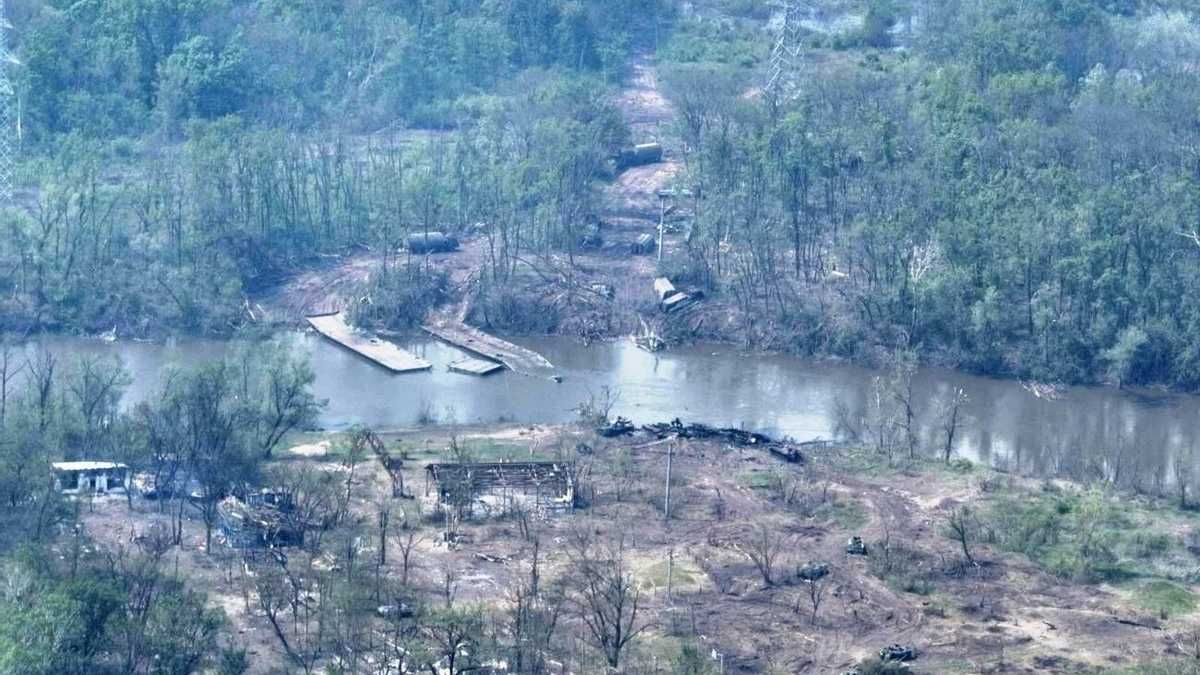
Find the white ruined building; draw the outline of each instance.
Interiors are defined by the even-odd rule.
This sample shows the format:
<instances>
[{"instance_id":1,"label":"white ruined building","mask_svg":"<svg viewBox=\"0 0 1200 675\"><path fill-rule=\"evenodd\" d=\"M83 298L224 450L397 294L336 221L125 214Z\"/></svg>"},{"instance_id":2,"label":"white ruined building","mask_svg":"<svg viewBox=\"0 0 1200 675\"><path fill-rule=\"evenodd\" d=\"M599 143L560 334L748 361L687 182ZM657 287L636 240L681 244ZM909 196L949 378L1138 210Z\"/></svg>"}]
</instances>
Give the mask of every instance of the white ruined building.
<instances>
[{"instance_id":1,"label":"white ruined building","mask_svg":"<svg viewBox=\"0 0 1200 675\"><path fill-rule=\"evenodd\" d=\"M63 494L71 495L91 493L96 494L106 494L114 492L123 493L129 489L131 476L129 467L122 463L99 461L70 461L53 463L52 468L56 485Z\"/></svg>"}]
</instances>

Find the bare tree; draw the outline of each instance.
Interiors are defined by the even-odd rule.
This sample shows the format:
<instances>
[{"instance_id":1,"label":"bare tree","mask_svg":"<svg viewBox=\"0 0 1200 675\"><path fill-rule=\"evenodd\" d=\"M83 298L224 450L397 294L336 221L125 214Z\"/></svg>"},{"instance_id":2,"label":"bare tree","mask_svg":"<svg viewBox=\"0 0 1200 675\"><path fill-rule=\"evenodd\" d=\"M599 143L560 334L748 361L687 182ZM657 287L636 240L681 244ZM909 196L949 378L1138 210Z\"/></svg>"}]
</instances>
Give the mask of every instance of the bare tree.
<instances>
[{"instance_id":1,"label":"bare tree","mask_svg":"<svg viewBox=\"0 0 1200 675\"><path fill-rule=\"evenodd\" d=\"M1172 477L1177 495L1179 508L1185 510L1189 509L1188 491L1193 476L1195 451L1192 445L1188 444L1179 449L1172 463Z\"/></svg>"},{"instance_id":2,"label":"bare tree","mask_svg":"<svg viewBox=\"0 0 1200 675\"><path fill-rule=\"evenodd\" d=\"M873 378L862 426L869 442L879 454L886 454L892 461L896 443L896 431L899 426L893 399L889 394L887 381L883 377L877 376Z\"/></svg>"},{"instance_id":3,"label":"bare tree","mask_svg":"<svg viewBox=\"0 0 1200 675\"><path fill-rule=\"evenodd\" d=\"M911 458L915 458L918 441L916 423L914 382L917 369L917 358L915 353L909 349L901 349L891 354L889 372L888 389L897 409L896 419Z\"/></svg>"},{"instance_id":4,"label":"bare tree","mask_svg":"<svg viewBox=\"0 0 1200 675\"><path fill-rule=\"evenodd\" d=\"M640 589L625 560L624 535L617 535L615 542L608 546L597 545L587 534L576 534L571 555L575 608L598 649L602 652L609 667L618 669L625 649L648 625L638 618L641 606Z\"/></svg>"},{"instance_id":5,"label":"bare tree","mask_svg":"<svg viewBox=\"0 0 1200 675\"><path fill-rule=\"evenodd\" d=\"M970 507L962 506L953 510L948 518L947 526L948 534L959 543L965 560L968 566L974 567L976 563L971 552L971 545L974 538L976 519Z\"/></svg>"},{"instance_id":6,"label":"bare tree","mask_svg":"<svg viewBox=\"0 0 1200 675\"><path fill-rule=\"evenodd\" d=\"M449 607L429 613L421 624L419 629L426 642L430 657L423 666L432 675L444 672L448 675L459 675L480 670L486 659L487 646L483 610L477 607Z\"/></svg>"},{"instance_id":7,"label":"bare tree","mask_svg":"<svg viewBox=\"0 0 1200 675\"><path fill-rule=\"evenodd\" d=\"M255 416L255 438L263 458L269 459L273 451L289 432L313 421L324 404L312 395L310 389L315 377L307 361L302 359L293 359L287 350L276 345L271 345L274 354L266 356L266 371L262 374L261 391L258 397L262 402L259 414Z\"/></svg>"},{"instance_id":8,"label":"bare tree","mask_svg":"<svg viewBox=\"0 0 1200 675\"><path fill-rule=\"evenodd\" d=\"M43 348L39 348L35 355L26 361L25 368L29 370L33 391L34 401L38 416L38 431L44 434L48 426L53 406L53 393L57 360L53 354Z\"/></svg>"},{"instance_id":9,"label":"bare tree","mask_svg":"<svg viewBox=\"0 0 1200 675\"><path fill-rule=\"evenodd\" d=\"M414 566L413 554L416 550L417 546L423 541L423 537L415 530L409 530L405 536L398 539L397 545L400 553L401 571L401 584L407 586L409 581L410 572Z\"/></svg>"},{"instance_id":10,"label":"bare tree","mask_svg":"<svg viewBox=\"0 0 1200 675\"><path fill-rule=\"evenodd\" d=\"M27 367L27 363L15 364L15 353L12 345L7 338L1 338L0 343L0 429L6 425L10 383Z\"/></svg>"},{"instance_id":11,"label":"bare tree","mask_svg":"<svg viewBox=\"0 0 1200 675\"><path fill-rule=\"evenodd\" d=\"M802 600L807 598L810 610L810 623L815 626L817 623L819 609L822 603L827 584L828 575L814 575L803 580L805 591L797 600L796 609L798 614Z\"/></svg>"},{"instance_id":12,"label":"bare tree","mask_svg":"<svg viewBox=\"0 0 1200 675\"><path fill-rule=\"evenodd\" d=\"M765 585L770 586L774 584L774 569L786 546L787 540L776 531L765 524L759 523L748 533L742 539L736 546L755 566L762 578Z\"/></svg>"},{"instance_id":13,"label":"bare tree","mask_svg":"<svg viewBox=\"0 0 1200 675\"><path fill-rule=\"evenodd\" d=\"M945 463L949 463L953 450L953 445L963 414L962 409L969 399L963 387L954 387L948 396L939 401L938 408L938 416L944 440L943 449L943 459Z\"/></svg>"},{"instance_id":14,"label":"bare tree","mask_svg":"<svg viewBox=\"0 0 1200 675\"><path fill-rule=\"evenodd\" d=\"M118 404L126 386L133 381L118 359L108 360L92 355L82 355L76 360L66 387L71 392L84 426L83 450L86 455L94 451L98 443L98 437L110 424L117 411Z\"/></svg>"},{"instance_id":15,"label":"bare tree","mask_svg":"<svg viewBox=\"0 0 1200 675\"><path fill-rule=\"evenodd\" d=\"M554 638L564 601L560 586L554 586L548 592L541 589L539 544L535 539L533 544L528 578L518 581L510 594L511 609L508 613L507 628L510 638L509 654L513 672L537 674L548 672L547 656Z\"/></svg>"}]
</instances>

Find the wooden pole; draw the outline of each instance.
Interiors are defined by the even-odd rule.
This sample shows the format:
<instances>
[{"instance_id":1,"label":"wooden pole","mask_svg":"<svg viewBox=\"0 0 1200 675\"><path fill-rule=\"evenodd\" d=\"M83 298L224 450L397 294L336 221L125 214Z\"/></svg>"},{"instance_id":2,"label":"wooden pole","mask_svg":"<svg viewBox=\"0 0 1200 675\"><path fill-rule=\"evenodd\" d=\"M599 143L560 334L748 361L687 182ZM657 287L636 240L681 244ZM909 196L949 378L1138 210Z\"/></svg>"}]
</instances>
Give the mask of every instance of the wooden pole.
<instances>
[{"instance_id":1,"label":"wooden pole","mask_svg":"<svg viewBox=\"0 0 1200 675\"><path fill-rule=\"evenodd\" d=\"M657 262L662 263L664 233L665 225L666 197L660 196L660 220L658 226L657 257Z\"/></svg>"},{"instance_id":2,"label":"wooden pole","mask_svg":"<svg viewBox=\"0 0 1200 675\"><path fill-rule=\"evenodd\" d=\"M673 449L675 442L673 441L667 445L666 481L665 488L664 511L664 519L670 521L670 516L671 477L672 471L672 461Z\"/></svg>"},{"instance_id":3,"label":"wooden pole","mask_svg":"<svg viewBox=\"0 0 1200 675\"><path fill-rule=\"evenodd\" d=\"M667 580L667 597L669 603L672 599L673 579L673 565L674 551L672 546L668 553Z\"/></svg>"}]
</instances>

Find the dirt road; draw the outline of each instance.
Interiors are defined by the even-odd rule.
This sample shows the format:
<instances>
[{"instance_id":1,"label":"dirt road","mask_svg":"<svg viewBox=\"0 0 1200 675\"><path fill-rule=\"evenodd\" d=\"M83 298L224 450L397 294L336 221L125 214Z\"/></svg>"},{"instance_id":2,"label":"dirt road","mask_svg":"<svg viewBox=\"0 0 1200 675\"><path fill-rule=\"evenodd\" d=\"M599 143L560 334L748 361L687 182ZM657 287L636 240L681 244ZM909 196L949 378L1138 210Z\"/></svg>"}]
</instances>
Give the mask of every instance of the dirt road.
<instances>
[{"instance_id":1,"label":"dirt road","mask_svg":"<svg viewBox=\"0 0 1200 675\"><path fill-rule=\"evenodd\" d=\"M629 127L634 143L660 142L665 148L664 162L631 168L621 173L604 191L605 216L629 217L645 220L649 226L657 226L660 209L658 191L671 187L672 181L682 168L676 148L670 133L670 126L675 118L675 110L663 93L656 66L649 55L639 55L630 63L630 76L625 87L614 101Z\"/></svg>"}]
</instances>

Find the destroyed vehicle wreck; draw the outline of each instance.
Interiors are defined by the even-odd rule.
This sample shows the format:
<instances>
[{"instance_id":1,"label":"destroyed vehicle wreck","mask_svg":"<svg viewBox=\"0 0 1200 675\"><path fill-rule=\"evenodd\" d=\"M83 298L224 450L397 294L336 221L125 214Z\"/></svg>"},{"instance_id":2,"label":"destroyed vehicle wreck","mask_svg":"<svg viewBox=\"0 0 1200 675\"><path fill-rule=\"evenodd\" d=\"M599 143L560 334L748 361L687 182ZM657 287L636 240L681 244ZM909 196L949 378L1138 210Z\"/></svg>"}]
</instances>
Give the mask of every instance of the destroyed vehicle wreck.
<instances>
[{"instance_id":1,"label":"destroyed vehicle wreck","mask_svg":"<svg viewBox=\"0 0 1200 675\"><path fill-rule=\"evenodd\" d=\"M288 509L277 506L268 500L253 499L248 503L230 495L218 504L218 517L221 532L230 548L243 549L271 547L298 546L303 544L304 528L291 517Z\"/></svg>"},{"instance_id":2,"label":"destroyed vehicle wreck","mask_svg":"<svg viewBox=\"0 0 1200 675\"><path fill-rule=\"evenodd\" d=\"M777 440L763 434L736 428L719 428L701 424L685 424L677 418L668 423L657 423L644 425L640 429L626 418L618 417L616 421L595 430L601 437L612 438L643 432L659 439L674 438L702 440L710 439L719 440L740 447L758 447L789 463L804 463L803 448L824 448L830 444L825 441L815 441L803 443L795 443L785 440Z\"/></svg>"},{"instance_id":3,"label":"destroyed vehicle wreck","mask_svg":"<svg viewBox=\"0 0 1200 675\"><path fill-rule=\"evenodd\" d=\"M455 508L462 515L473 514L477 505L484 507L485 512L504 509L511 505L523 503L541 513L558 510L570 510L575 504L574 465L568 462L540 461L532 462L443 463L430 464L426 468L426 497L435 488L438 505Z\"/></svg>"},{"instance_id":4,"label":"destroyed vehicle wreck","mask_svg":"<svg viewBox=\"0 0 1200 675\"><path fill-rule=\"evenodd\" d=\"M441 232L412 233L406 240L407 249L413 254L446 253L457 251L459 247L458 239Z\"/></svg>"}]
</instances>

